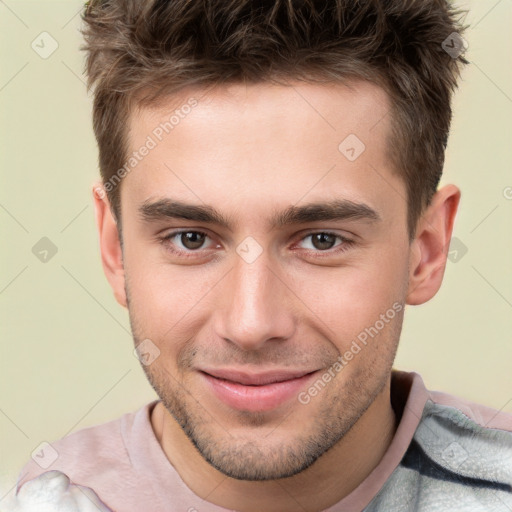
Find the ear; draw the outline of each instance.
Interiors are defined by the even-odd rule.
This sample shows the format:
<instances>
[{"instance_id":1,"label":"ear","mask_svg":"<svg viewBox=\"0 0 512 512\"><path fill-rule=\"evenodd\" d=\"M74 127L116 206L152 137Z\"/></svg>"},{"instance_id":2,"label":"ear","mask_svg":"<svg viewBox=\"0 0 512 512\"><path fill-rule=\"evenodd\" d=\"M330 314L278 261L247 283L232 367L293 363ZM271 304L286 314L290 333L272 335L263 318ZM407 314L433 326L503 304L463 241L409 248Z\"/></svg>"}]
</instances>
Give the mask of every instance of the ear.
<instances>
[{"instance_id":1,"label":"ear","mask_svg":"<svg viewBox=\"0 0 512 512\"><path fill-rule=\"evenodd\" d=\"M125 307L127 306L125 288L125 277L122 250L119 235L117 223L113 216L108 198L100 182L93 185L93 192L96 222L99 235L99 239L102 263L105 274L112 288L115 297L118 303Z\"/></svg>"},{"instance_id":2,"label":"ear","mask_svg":"<svg viewBox=\"0 0 512 512\"><path fill-rule=\"evenodd\" d=\"M455 218L461 194L459 189L453 185L447 185L436 192L424 213L418 221L416 236L411 245L409 273L409 282L406 303L412 305L423 304L432 298L440 288L444 274L449 247Z\"/></svg>"}]
</instances>

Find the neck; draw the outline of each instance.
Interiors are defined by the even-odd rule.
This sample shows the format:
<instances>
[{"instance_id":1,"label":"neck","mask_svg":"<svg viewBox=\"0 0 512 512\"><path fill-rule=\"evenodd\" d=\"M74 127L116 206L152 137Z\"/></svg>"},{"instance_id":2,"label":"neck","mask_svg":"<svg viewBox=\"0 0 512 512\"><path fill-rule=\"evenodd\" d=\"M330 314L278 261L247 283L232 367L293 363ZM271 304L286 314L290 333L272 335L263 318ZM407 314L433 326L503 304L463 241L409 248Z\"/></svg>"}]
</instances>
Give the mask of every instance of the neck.
<instances>
[{"instance_id":1,"label":"neck","mask_svg":"<svg viewBox=\"0 0 512 512\"><path fill-rule=\"evenodd\" d=\"M187 486L197 495L205 500L225 508L238 510L242 512L257 512L264 510L271 512L289 512L296 511L298 507L305 510L323 510L338 502L352 492L371 472L379 463L390 444L396 430L396 419L390 401L390 380L372 404L345 436L306 470L292 477L263 482L243 481L230 478L217 470L205 461L173 418L165 409L162 402L158 403L153 410L151 421L156 436L166 456Z\"/></svg>"}]
</instances>

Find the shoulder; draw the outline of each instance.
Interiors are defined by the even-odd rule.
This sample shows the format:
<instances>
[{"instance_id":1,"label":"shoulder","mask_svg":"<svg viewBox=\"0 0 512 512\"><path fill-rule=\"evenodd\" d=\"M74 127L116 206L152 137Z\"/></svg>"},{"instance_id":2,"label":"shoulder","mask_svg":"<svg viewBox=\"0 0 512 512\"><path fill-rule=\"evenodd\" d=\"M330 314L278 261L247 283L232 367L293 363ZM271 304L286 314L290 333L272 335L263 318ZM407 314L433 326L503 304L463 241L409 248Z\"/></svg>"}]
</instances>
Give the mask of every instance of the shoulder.
<instances>
[{"instance_id":1,"label":"shoulder","mask_svg":"<svg viewBox=\"0 0 512 512\"><path fill-rule=\"evenodd\" d=\"M429 391L430 399L437 407L436 410L446 412L453 409L458 411L472 423L484 429L494 429L512 433L512 413L496 409L461 398L450 394L438 391ZM461 421L464 418L460 417Z\"/></svg>"},{"instance_id":2,"label":"shoulder","mask_svg":"<svg viewBox=\"0 0 512 512\"><path fill-rule=\"evenodd\" d=\"M507 484L503 487L512 490L512 414L492 408L441 392L430 392L430 397L426 402L421 421L414 436L419 448L436 464L447 471L453 471L462 477L481 481L480 486L486 480L491 487L493 482Z\"/></svg>"},{"instance_id":3,"label":"shoulder","mask_svg":"<svg viewBox=\"0 0 512 512\"><path fill-rule=\"evenodd\" d=\"M430 392L420 422L405 456L401 462L401 467L410 471L409 477L422 486L425 492L425 502L429 506L442 495L452 504L447 509L469 510L476 504L492 511L497 499L507 503L512 501L512 415L507 413L448 394L437 392ZM451 499L457 495L459 501Z\"/></svg>"},{"instance_id":4,"label":"shoulder","mask_svg":"<svg viewBox=\"0 0 512 512\"><path fill-rule=\"evenodd\" d=\"M91 482L98 479L107 480L130 466L130 459L127 449L127 440L131 435L135 423L139 420L143 420L154 402L145 405L135 412L128 413L114 420L98 425L82 429L50 443L44 443L33 453L32 457L21 470L18 477L17 490L26 482L47 471L56 470L61 472L68 476L73 483Z\"/></svg>"},{"instance_id":5,"label":"shoulder","mask_svg":"<svg viewBox=\"0 0 512 512\"><path fill-rule=\"evenodd\" d=\"M404 511L408 510L427 511L434 510L445 511L506 510L499 507L505 504L512 506L512 415L450 394L426 390L420 375L413 373L401 373L395 380L403 394L408 394L404 409L404 417L414 424L412 437L400 462L367 511L387 510Z\"/></svg>"},{"instance_id":6,"label":"shoulder","mask_svg":"<svg viewBox=\"0 0 512 512\"><path fill-rule=\"evenodd\" d=\"M496 476L501 470L503 477L512 482L512 414L498 410L450 394L434 391L430 391L430 397L426 402L421 421L415 437L420 441L427 443L430 447L429 452L435 454L435 446L439 449L444 448L441 455L445 463L460 465L460 469L465 468L463 463L467 460L468 471L472 467L476 475L480 470L484 473L493 472ZM468 464L474 458L478 458L478 464ZM457 460L450 460L451 454Z\"/></svg>"}]
</instances>

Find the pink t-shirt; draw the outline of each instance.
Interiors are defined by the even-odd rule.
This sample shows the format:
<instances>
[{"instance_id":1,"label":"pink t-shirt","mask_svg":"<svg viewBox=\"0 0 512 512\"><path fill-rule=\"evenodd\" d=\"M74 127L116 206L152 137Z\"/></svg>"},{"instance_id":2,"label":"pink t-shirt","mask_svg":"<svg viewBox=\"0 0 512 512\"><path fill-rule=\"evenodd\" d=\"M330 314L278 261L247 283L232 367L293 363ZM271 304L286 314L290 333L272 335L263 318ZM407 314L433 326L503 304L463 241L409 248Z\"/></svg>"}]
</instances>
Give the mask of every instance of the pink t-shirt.
<instances>
[{"instance_id":1,"label":"pink t-shirt","mask_svg":"<svg viewBox=\"0 0 512 512\"><path fill-rule=\"evenodd\" d=\"M399 420L397 431L387 451L379 464L359 486L341 501L329 508L328 512L375 510L396 510L384 506L402 498L396 494L412 482L416 490L419 480L430 493L449 492L456 485L460 488L471 487L471 482L480 481L478 488L487 485L506 497L509 482L512 496L512 426L512 415L466 401L444 393L427 391L419 374L393 371L392 379L392 403ZM58 452L58 458L50 467L43 469L32 459L20 471L17 489L29 480L48 470L62 470L74 483L92 488L105 504L116 512L164 512L175 511L224 512L228 510L201 499L188 488L167 458L156 437L150 422L151 411L159 400L155 400L136 411L104 424L80 430L50 444ZM456 468L440 450L441 456L423 446L420 422L430 422L424 432L435 432L436 443L445 436L453 450L454 438L470 456L472 448L464 440L470 437L475 442L488 442L485 452L493 453L493 479L487 480L488 467L484 464L480 467L464 470L464 459ZM416 465L417 453L441 467L441 473L430 474L424 468L429 465ZM460 486L457 478L467 479L470 484ZM497 453L504 453L502 462L494 453L495 448ZM415 445L416 455L410 453L411 445ZM487 498L483 494L478 496L480 503ZM494 488L497 483L501 486L498 491ZM500 472L496 473L496 463ZM510 456L510 467L507 461Z\"/></svg>"}]
</instances>

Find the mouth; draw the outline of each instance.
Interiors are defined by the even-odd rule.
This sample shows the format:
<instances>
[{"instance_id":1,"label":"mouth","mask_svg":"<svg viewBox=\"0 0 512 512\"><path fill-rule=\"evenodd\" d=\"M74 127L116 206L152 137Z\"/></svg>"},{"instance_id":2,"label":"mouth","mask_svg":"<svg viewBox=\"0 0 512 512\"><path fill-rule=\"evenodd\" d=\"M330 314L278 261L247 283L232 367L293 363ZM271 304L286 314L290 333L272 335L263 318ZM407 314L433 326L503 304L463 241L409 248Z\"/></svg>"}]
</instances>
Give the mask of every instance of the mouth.
<instances>
[{"instance_id":1,"label":"mouth","mask_svg":"<svg viewBox=\"0 0 512 512\"><path fill-rule=\"evenodd\" d=\"M273 410L297 397L300 391L305 387L319 370L277 370L255 373L249 373L228 369L203 369L198 371L207 387L220 401L234 409L255 412L261 412Z\"/></svg>"}]
</instances>

